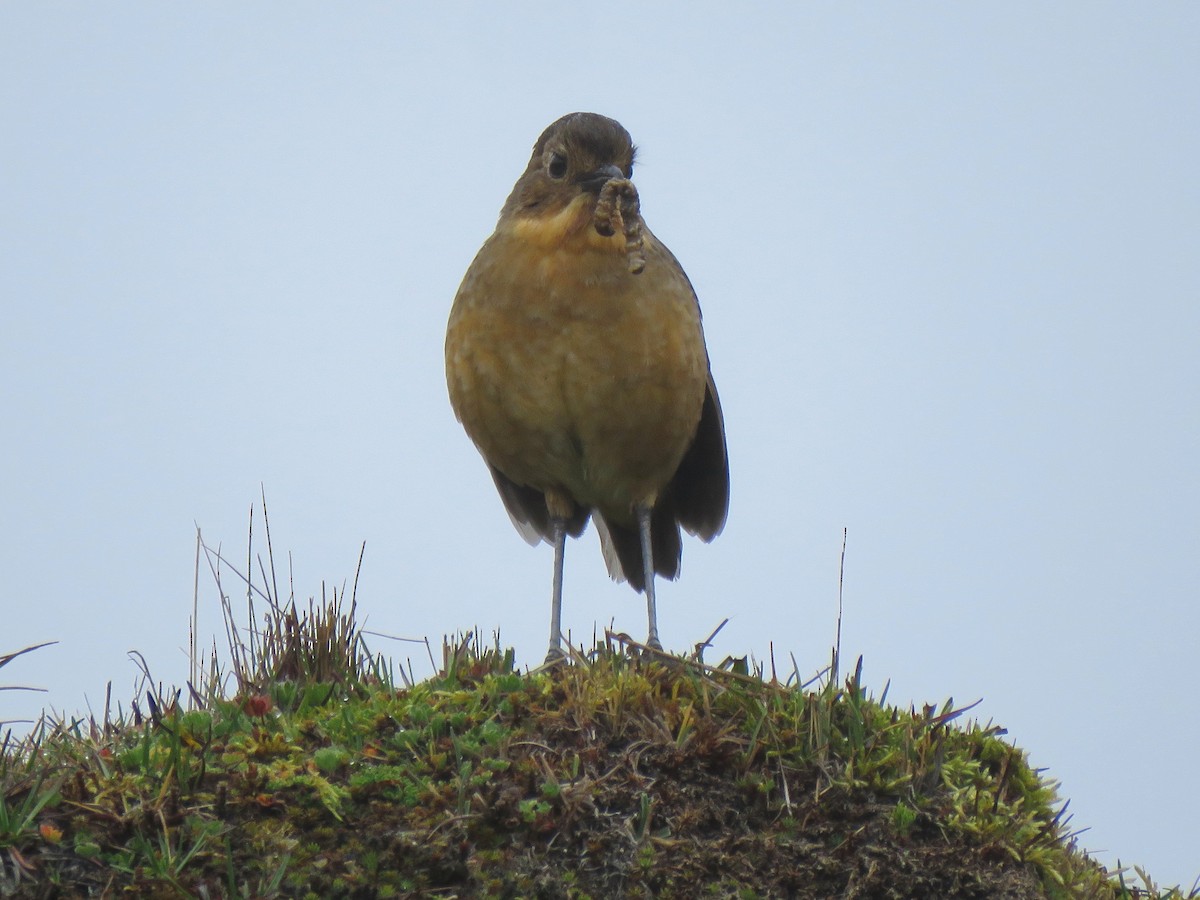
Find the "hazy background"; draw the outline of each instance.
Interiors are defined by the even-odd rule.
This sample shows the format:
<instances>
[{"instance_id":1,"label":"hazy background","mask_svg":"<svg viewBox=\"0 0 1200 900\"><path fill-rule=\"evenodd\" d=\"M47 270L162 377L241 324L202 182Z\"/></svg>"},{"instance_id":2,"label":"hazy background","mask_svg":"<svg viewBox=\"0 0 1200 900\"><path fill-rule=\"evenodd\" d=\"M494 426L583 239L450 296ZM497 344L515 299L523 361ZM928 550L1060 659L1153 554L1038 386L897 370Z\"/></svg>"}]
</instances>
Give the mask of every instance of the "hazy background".
<instances>
[{"instance_id":1,"label":"hazy background","mask_svg":"<svg viewBox=\"0 0 1200 900\"><path fill-rule=\"evenodd\" d=\"M138 672L126 651L140 650L157 680L184 682L197 524L241 563L249 508L265 483L279 568L290 550L300 599L352 579L361 541L367 546L357 599L371 629L409 638L496 627L524 665L540 662L546 639L551 552L520 540L445 398L442 345L451 298L543 127L563 113L587 109L619 118L642 148L636 177L647 222L678 256L698 290L727 425L733 490L728 528L712 546L687 541L682 581L661 587L663 641L682 652L731 616L710 658L751 653L812 674L827 661L834 634L841 530L848 527L843 656L864 655L867 683L899 704L973 700L1062 785L1084 846L1188 887L1200 870L1200 703L1197 699L1200 561L1200 5L1115 3L738 6L723 3L611 7L528 4L502 13L485 4L0 3L0 571L4 578L0 651L59 640L2 670L0 683L45 686L48 694L0 693L0 720L101 708L106 682L127 703ZM581 641L608 624L644 637L642 599L606 577L592 529L568 548L565 623ZM201 643L221 632L216 590L201 573ZM375 649L415 660L421 675L423 650L375 638Z\"/></svg>"}]
</instances>

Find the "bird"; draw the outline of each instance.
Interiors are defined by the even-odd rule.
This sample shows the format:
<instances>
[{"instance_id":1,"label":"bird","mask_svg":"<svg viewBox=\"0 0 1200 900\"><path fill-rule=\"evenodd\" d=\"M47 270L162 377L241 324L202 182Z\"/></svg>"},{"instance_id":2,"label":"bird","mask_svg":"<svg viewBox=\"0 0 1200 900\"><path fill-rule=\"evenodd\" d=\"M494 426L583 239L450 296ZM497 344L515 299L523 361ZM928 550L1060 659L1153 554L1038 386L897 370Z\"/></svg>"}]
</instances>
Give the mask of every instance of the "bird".
<instances>
[{"instance_id":1,"label":"bird","mask_svg":"<svg viewBox=\"0 0 1200 900\"><path fill-rule=\"evenodd\" d=\"M503 205L496 226L468 267L451 307L445 345L447 387L453 412L485 460L504 505L519 534L532 544L548 541L554 548L548 664L563 658L561 634L562 583L566 537L580 537L590 519L595 521L609 575L646 594L649 647L660 651L654 576L677 579L682 554L680 527L708 543L724 529L729 506L729 470L723 415L708 356L696 292L674 255L645 225L632 179L636 149L629 133L616 119L581 111L558 118L539 135L526 168Z\"/></svg>"}]
</instances>

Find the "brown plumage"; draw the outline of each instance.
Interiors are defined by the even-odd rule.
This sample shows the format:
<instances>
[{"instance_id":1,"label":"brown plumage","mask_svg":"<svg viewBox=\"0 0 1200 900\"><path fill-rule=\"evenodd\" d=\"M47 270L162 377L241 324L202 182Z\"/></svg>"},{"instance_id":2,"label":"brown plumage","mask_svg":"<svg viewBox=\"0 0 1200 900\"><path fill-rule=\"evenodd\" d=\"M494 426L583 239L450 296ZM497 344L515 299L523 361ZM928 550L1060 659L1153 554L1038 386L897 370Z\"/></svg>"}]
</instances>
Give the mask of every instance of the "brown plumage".
<instances>
[{"instance_id":1,"label":"brown plumage","mask_svg":"<svg viewBox=\"0 0 1200 900\"><path fill-rule=\"evenodd\" d=\"M590 516L596 520L609 573L647 594L651 646L659 646L652 576L678 577L681 553L680 526L708 542L723 529L728 505L728 470L721 408L710 370L696 294L678 262L641 221L638 195L631 181L635 149L621 124L596 114L575 113L550 124L535 144L530 162L502 209L497 227L470 265L453 304L446 339L447 382L454 411L487 462L509 515L521 534L532 543L547 539L556 548L549 659L560 655L561 574L565 536L581 534Z\"/></svg>"}]
</instances>

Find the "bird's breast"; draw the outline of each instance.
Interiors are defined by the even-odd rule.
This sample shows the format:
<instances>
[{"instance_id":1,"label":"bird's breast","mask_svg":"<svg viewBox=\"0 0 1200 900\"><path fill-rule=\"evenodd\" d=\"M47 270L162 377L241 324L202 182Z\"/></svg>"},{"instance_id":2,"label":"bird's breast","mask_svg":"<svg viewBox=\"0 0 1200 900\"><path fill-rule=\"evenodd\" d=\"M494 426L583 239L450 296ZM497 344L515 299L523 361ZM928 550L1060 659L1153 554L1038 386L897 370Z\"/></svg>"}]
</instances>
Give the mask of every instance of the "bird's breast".
<instances>
[{"instance_id":1,"label":"bird's breast","mask_svg":"<svg viewBox=\"0 0 1200 900\"><path fill-rule=\"evenodd\" d=\"M674 473L695 432L703 402L708 365L697 305L690 284L670 253L647 232L647 266L641 274L629 273L621 236L603 237L590 227L590 213L582 218L570 209L548 221L526 220L498 229L473 261L455 299L447 335L446 364L452 406L486 459L515 481L541 489L564 488L576 501L624 518L634 503L652 502Z\"/></svg>"}]
</instances>

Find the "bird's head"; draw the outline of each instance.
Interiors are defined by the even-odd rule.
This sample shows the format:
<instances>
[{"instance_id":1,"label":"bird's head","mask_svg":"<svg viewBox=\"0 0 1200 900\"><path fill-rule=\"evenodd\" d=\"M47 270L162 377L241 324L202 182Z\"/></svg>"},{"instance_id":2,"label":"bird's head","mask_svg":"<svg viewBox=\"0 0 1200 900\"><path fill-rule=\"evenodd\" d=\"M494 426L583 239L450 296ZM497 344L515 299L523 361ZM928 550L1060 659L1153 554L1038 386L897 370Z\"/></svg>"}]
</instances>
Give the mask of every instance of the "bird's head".
<instances>
[{"instance_id":1,"label":"bird's head","mask_svg":"<svg viewBox=\"0 0 1200 900\"><path fill-rule=\"evenodd\" d=\"M591 195L593 205L605 184L612 179L628 179L632 177L636 149L628 132L616 120L592 113L572 113L559 119L546 128L535 144L529 164L510 195L501 213L501 217L555 217L584 194Z\"/></svg>"}]
</instances>

